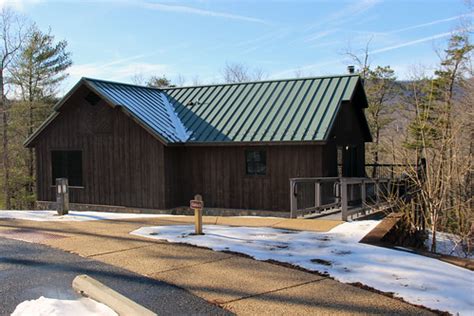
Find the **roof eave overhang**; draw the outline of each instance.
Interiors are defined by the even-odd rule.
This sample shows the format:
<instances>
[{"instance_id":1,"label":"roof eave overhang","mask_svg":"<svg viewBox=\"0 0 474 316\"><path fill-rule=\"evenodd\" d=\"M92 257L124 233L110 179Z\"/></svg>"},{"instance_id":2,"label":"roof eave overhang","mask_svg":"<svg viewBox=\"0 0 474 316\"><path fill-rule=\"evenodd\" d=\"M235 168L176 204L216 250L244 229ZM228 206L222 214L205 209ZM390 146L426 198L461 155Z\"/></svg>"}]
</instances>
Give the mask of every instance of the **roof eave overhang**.
<instances>
[{"instance_id":1,"label":"roof eave overhang","mask_svg":"<svg viewBox=\"0 0 474 316\"><path fill-rule=\"evenodd\" d=\"M26 139L23 144L24 147L28 148L33 147L34 142L36 139L47 126L59 115L59 112L55 111Z\"/></svg>"},{"instance_id":2,"label":"roof eave overhang","mask_svg":"<svg viewBox=\"0 0 474 316\"><path fill-rule=\"evenodd\" d=\"M261 146L296 145L324 145L328 142L324 140L317 140L315 141L269 141L247 142L230 141L224 142L202 142L170 143L169 146L172 147L177 147L181 146L188 147L201 147L205 146L209 147L216 146Z\"/></svg>"},{"instance_id":3,"label":"roof eave overhang","mask_svg":"<svg viewBox=\"0 0 474 316\"><path fill-rule=\"evenodd\" d=\"M362 107L364 108L368 108L368 99L364 88L363 79L362 80L359 76L358 81L356 87L353 92L351 96L351 101L352 101L354 97L356 92L359 91L361 92L362 103Z\"/></svg>"}]
</instances>

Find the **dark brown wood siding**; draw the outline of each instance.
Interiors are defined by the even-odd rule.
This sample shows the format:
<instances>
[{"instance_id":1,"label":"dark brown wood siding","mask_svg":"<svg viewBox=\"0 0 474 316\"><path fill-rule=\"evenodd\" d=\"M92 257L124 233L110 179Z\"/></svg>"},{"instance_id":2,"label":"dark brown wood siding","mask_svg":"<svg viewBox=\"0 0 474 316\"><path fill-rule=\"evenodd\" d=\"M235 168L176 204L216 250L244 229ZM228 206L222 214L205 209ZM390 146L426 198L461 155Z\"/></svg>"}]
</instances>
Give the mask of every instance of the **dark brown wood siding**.
<instances>
[{"instance_id":1,"label":"dark brown wood siding","mask_svg":"<svg viewBox=\"0 0 474 316\"><path fill-rule=\"evenodd\" d=\"M204 146L199 146L176 148L169 147L165 149L165 163L170 173L167 179L168 207L175 205L187 205L192 197L196 194L202 194L206 207L284 211L289 211L289 179L293 177L316 177L324 175L322 156L324 145L271 145L269 146L222 146L218 147ZM256 148L266 150L267 172L266 176L256 176L246 175L245 150L250 148Z\"/></svg>"},{"instance_id":2,"label":"dark brown wood siding","mask_svg":"<svg viewBox=\"0 0 474 316\"><path fill-rule=\"evenodd\" d=\"M325 162L333 165L327 169L333 170L336 163L337 153L336 146L352 146L356 147L357 169L355 176L361 177L365 175L365 148L364 133L361 120L363 117L363 109L352 103L346 102L342 102L340 111L337 116L330 134L330 141L328 144L327 150L330 152L330 156L325 158Z\"/></svg>"},{"instance_id":3,"label":"dark brown wood siding","mask_svg":"<svg viewBox=\"0 0 474 316\"><path fill-rule=\"evenodd\" d=\"M345 102L333 126L333 131L327 144L273 144L253 146L233 145L209 146L165 146L131 118L118 108L112 108L103 101L93 107L83 99L89 91L83 86L64 104L59 115L43 132L34 143L37 156L38 200L53 201L55 197L51 168L51 150L81 150L83 154L83 188L71 188L71 202L158 209L186 206L195 194L202 194L206 207L284 211L289 211L289 178L337 176L337 146L345 143L361 147L361 154L358 163L363 171L364 159L363 132L358 119L359 110ZM265 149L268 173L264 176L246 175L245 151L251 148Z\"/></svg>"},{"instance_id":4,"label":"dark brown wood siding","mask_svg":"<svg viewBox=\"0 0 474 316\"><path fill-rule=\"evenodd\" d=\"M51 150L81 150L83 165L83 187L70 189L70 202L126 206L145 208L164 208L165 204L164 175L164 146L155 138L117 108L112 108L103 101L95 105L89 104L83 99L88 92L87 88L81 87L61 109L59 116L49 125L35 144L37 160L37 170L38 184L37 188L38 200L51 201L55 199L51 167Z\"/></svg>"}]
</instances>

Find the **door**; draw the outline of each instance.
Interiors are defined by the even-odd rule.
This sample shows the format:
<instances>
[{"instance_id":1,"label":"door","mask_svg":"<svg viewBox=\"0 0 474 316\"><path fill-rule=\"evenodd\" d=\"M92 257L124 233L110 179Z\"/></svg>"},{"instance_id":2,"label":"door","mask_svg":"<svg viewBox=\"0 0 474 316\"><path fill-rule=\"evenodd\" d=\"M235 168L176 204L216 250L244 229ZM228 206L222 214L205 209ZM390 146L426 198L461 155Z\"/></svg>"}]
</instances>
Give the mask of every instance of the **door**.
<instances>
[{"instance_id":1,"label":"door","mask_svg":"<svg viewBox=\"0 0 474 316\"><path fill-rule=\"evenodd\" d=\"M338 146L337 151L338 175L344 177L355 177L359 176L358 171L358 163L357 165L358 158L357 154L358 150L357 146L349 145L343 146Z\"/></svg>"}]
</instances>

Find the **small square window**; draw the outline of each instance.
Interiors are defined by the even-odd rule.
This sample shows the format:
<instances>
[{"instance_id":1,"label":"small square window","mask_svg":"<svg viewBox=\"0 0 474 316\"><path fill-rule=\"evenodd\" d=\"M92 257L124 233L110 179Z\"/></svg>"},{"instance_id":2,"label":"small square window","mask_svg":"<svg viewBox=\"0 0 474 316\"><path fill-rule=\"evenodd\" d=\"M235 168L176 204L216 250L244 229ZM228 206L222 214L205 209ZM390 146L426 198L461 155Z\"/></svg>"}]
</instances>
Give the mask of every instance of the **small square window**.
<instances>
[{"instance_id":1,"label":"small square window","mask_svg":"<svg viewBox=\"0 0 474 316\"><path fill-rule=\"evenodd\" d=\"M266 175L267 168L266 163L266 152L263 150L248 150L245 152L246 158L246 174L249 175Z\"/></svg>"},{"instance_id":2,"label":"small square window","mask_svg":"<svg viewBox=\"0 0 474 316\"><path fill-rule=\"evenodd\" d=\"M52 151L51 155L52 163L52 183L55 184L57 178L67 178L69 186L83 186L82 171L82 151Z\"/></svg>"},{"instance_id":3,"label":"small square window","mask_svg":"<svg viewBox=\"0 0 474 316\"><path fill-rule=\"evenodd\" d=\"M99 96L92 92L89 92L85 98L86 101L91 105L96 105L101 100Z\"/></svg>"}]
</instances>

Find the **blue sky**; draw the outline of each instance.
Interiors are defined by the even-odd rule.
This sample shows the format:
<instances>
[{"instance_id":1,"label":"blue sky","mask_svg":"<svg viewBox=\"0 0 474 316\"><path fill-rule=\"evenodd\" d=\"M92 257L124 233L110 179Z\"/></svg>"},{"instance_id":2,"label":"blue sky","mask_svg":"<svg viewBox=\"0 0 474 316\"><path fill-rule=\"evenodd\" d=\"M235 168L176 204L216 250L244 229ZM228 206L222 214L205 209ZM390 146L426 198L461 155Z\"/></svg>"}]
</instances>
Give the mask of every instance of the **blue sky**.
<instances>
[{"instance_id":1,"label":"blue sky","mask_svg":"<svg viewBox=\"0 0 474 316\"><path fill-rule=\"evenodd\" d=\"M391 65L402 79L408 77L413 64L433 67L438 59L435 50L443 48L450 32L459 26L459 19L462 15L471 17L462 0L393 1L389 0L331 1L276 0L210 1L203 0L187 1L121 0L112 1L22 0L10 1L0 0L0 4L11 6L36 23L43 30L50 28L57 39L64 39L68 41L74 64L64 89L69 88L82 76L129 82L138 74L146 77L153 74L166 76L176 81L179 75L184 77L186 85L196 81L207 83L222 81L222 69L226 63L238 62L263 70L269 78L293 78L297 72L301 75L322 75L344 73L349 61L344 51L360 52L370 39L372 65Z\"/></svg>"}]
</instances>

